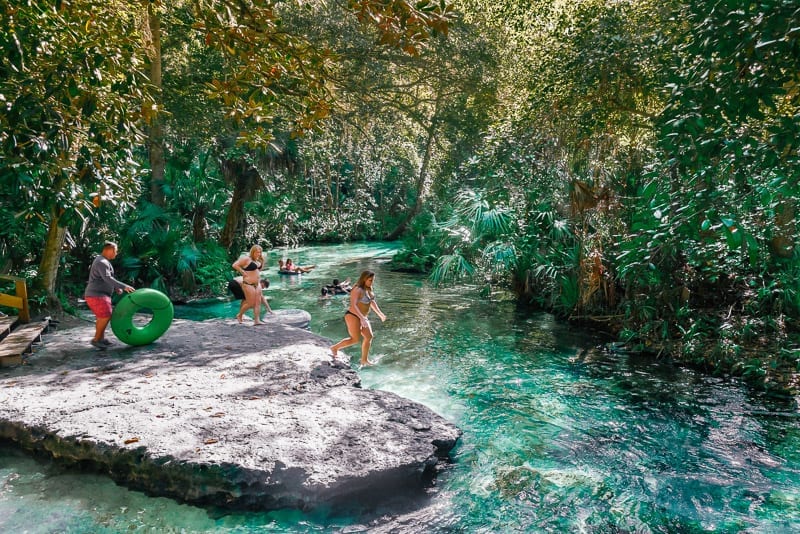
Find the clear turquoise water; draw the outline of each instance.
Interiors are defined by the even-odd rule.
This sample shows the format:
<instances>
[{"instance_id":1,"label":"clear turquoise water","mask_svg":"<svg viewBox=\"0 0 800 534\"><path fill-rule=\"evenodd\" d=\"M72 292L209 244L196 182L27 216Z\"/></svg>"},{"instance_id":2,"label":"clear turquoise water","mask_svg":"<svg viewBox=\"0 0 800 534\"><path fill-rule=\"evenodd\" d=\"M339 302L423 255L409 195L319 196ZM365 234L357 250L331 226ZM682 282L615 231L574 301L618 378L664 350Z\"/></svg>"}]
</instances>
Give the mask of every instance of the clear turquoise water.
<instances>
[{"instance_id":1,"label":"clear turquoise water","mask_svg":"<svg viewBox=\"0 0 800 534\"><path fill-rule=\"evenodd\" d=\"M275 273L276 253L272 253L269 297L274 308L304 308L312 314L311 330L336 341L344 336L344 297L319 300L319 288L333 277L355 279L363 268L375 269L378 300L388 320L377 324L373 353L380 365L359 371L364 387L386 389L428 405L465 431L451 464L438 476L435 493L422 503L423 511L405 520L392 532L800 532L800 418L796 399L774 399L757 395L736 382L710 377L639 356L588 351L603 340L553 320L550 316L519 310L510 298L480 299L472 287L434 289L417 276L388 272L384 265L396 249L393 245L375 244L300 249L288 252L297 264L317 263L318 269L300 277L280 277ZM103 476L66 470L50 462L32 459L8 445L0 446L0 532L358 532L402 512L389 506L356 517L328 511L223 515L121 488ZM198 319L236 314L236 302L177 308L177 316ZM344 350L356 363L359 349Z\"/></svg>"}]
</instances>

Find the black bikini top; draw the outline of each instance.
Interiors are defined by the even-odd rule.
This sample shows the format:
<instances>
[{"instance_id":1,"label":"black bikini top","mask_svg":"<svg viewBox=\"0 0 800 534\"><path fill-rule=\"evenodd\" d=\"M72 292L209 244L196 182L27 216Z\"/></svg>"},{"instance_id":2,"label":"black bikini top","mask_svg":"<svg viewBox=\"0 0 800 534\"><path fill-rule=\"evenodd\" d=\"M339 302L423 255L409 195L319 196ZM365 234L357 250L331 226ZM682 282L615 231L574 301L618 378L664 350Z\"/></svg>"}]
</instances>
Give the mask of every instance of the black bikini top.
<instances>
[{"instance_id":1,"label":"black bikini top","mask_svg":"<svg viewBox=\"0 0 800 534\"><path fill-rule=\"evenodd\" d=\"M252 271L257 270L261 267L260 266L257 262L251 260L250 264L246 267L242 269L245 271Z\"/></svg>"}]
</instances>

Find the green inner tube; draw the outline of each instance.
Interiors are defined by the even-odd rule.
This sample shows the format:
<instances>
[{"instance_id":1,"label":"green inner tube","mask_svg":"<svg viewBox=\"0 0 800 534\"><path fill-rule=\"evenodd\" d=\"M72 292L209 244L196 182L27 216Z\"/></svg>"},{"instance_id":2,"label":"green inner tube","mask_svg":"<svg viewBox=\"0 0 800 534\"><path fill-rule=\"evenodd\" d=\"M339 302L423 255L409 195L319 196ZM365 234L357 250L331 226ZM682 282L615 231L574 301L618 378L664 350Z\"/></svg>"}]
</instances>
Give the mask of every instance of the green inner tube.
<instances>
[{"instance_id":1,"label":"green inner tube","mask_svg":"<svg viewBox=\"0 0 800 534\"><path fill-rule=\"evenodd\" d=\"M167 331L171 324L174 314L174 309L172 303L166 295L154 289L144 288L125 295L114 307L110 323L115 336L124 343L135 346L148 344L157 339ZM152 310L152 319L144 326L134 325L134 315L142 309Z\"/></svg>"}]
</instances>

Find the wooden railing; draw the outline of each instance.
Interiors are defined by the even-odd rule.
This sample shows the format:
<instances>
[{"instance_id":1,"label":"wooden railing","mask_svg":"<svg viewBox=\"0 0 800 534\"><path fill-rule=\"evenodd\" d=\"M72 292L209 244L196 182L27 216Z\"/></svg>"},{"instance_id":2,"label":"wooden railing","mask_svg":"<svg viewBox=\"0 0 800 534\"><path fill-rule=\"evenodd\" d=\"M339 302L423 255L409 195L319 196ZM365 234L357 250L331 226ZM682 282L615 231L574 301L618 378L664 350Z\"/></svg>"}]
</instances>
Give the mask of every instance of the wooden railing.
<instances>
[{"instance_id":1,"label":"wooden railing","mask_svg":"<svg viewBox=\"0 0 800 534\"><path fill-rule=\"evenodd\" d=\"M23 323L28 323L30 319L26 282L24 278L21 278L12 276L0 275L0 280L13 281L15 284L15 295L11 295L0 293L0 305L15 308L20 310L18 316L19 321Z\"/></svg>"}]
</instances>

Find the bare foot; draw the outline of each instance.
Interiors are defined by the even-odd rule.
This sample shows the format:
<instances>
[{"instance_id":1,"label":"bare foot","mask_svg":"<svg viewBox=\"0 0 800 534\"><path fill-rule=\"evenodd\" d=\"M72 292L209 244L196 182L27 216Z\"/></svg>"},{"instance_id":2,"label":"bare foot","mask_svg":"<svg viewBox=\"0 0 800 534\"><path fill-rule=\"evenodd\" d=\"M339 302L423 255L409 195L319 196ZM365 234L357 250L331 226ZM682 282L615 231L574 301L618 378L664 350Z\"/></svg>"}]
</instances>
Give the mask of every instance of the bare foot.
<instances>
[{"instance_id":1,"label":"bare foot","mask_svg":"<svg viewBox=\"0 0 800 534\"><path fill-rule=\"evenodd\" d=\"M264 325L267 323L265 322L262 321L258 322L254 322L254 325Z\"/></svg>"},{"instance_id":2,"label":"bare foot","mask_svg":"<svg viewBox=\"0 0 800 534\"><path fill-rule=\"evenodd\" d=\"M238 314L237 314L236 318L239 323L241 324L243 321L242 315Z\"/></svg>"},{"instance_id":3,"label":"bare foot","mask_svg":"<svg viewBox=\"0 0 800 534\"><path fill-rule=\"evenodd\" d=\"M361 361L360 364L362 367L366 367L375 365L377 363L367 359L366 361Z\"/></svg>"},{"instance_id":4,"label":"bare foot","mask_svg":"<svg viewBox=\"0 0 800 534\"><path fill-rule=\"evenodd\" d=\"M338 350L331 347L330 349L333 359L337 359L336 358L338 354Z\"/></svg>"}]
</instances>

